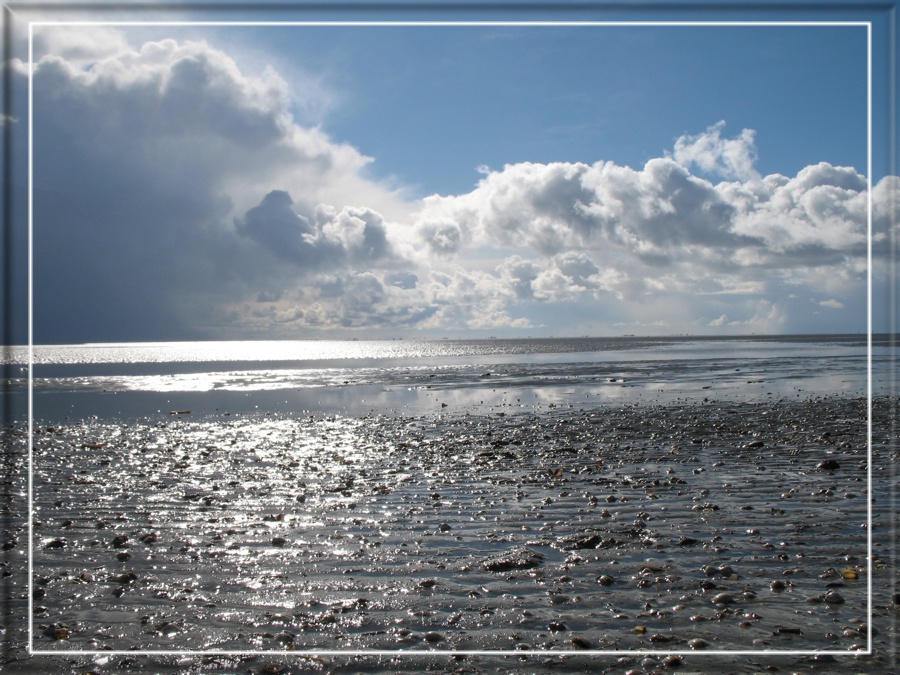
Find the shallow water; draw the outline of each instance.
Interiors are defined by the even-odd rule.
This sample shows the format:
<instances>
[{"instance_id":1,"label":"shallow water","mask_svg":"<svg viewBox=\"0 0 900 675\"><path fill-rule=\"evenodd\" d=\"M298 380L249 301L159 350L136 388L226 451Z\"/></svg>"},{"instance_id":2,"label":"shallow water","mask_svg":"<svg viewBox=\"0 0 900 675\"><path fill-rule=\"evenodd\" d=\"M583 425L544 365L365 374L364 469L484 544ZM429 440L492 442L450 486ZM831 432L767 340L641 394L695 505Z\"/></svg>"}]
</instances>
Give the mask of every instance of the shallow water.
<instances>
[{"instance_id":1,"label":"shallow water","mask_svg":"<svg viewBox=\"0 0 900 675\"><path fill-rule=\"evenodd\" d=\"M865 396L870 383L875 394L889 392L897 348L892 338L874 335L870 361L866 335L721 338L612 338L537 340L415 341L318 341L227 343L166 343L139 345L74 345L34 347L33 417L40 420L100 418L136 420L181 409L197 413L334 413L352 416L369 414L426 414L445 404L477 413L481 407L519 403L527 407L554 404L591 405L629 401L659 403L687 396L759 401L774 397L834 394ZM20 347L9 352L14 376L5 395L19 417L27 416L28 350Z\"/></svg>"}]
</instances>

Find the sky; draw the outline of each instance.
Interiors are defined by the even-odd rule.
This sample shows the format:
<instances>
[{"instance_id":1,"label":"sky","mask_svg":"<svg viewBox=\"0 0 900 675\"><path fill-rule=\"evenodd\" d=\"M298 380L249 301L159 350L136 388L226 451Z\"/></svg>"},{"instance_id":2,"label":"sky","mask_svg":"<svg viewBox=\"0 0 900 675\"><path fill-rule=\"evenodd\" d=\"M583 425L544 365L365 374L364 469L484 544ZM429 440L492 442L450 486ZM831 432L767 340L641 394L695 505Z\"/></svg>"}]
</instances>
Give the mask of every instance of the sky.
<instances>
[{"instance_id":1,"label":"sky","mask_svg":"<svg viewBox=\"0 0 900 675\"><path fill-rule=\"evenodd\" d=\"M865 332L867 324L867 45L865 28L857 26L62 26L35 27L33 78L33 302L35 343L235 339L539 336ZM874 329L884 331L900 185L876 151L872 177ZM27 82L27 62L14 65L17 88Z\"/></svg>"}]
</instances>

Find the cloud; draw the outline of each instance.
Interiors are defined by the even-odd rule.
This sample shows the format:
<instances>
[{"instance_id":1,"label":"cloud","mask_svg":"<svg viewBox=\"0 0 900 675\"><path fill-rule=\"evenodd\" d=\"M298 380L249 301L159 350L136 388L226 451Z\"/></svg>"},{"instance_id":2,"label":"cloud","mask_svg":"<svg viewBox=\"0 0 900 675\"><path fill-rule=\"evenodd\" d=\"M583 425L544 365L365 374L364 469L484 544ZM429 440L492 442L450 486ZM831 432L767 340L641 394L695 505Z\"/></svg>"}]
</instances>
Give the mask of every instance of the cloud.
<instances>
[{"instance_id":1,"label":"cloud","mask_svg":"<svg viewBox=\"0 0 900 675\"><path fill-rule=\"evenodd\" d=\"M294 210L294 203L288 192L281 190L273 190L265 196L258 205L248 210L244 216L235 219L236 232L251 239L278 258L300 269L304 274L326 269L333 272L336 268L359 267L370 268L385 264L396 256L387 234L387 226L380 214L367 208L345 207L339 211L331 206L320 205L307 217Z\"/></svg>"},{"instance_id":2,"label":"cloud","mask_svg":"<svg viewBox=\"0 0 900 675\"><path fill-rule=\"evenodd\" d=\"M112 54L85 64L55 53L42 56L35 65L35 109L39 116L35 141L40 142L52 129L77 135L77 148L152 176L155 181L183 191L200 187L228 192L238 212L246 210L275 187L300 195L305 203L325 203L340 207L359 204L384 212L407 208L395 194L360 175L372 160L350 145L335 142L319 129L299 126L290 113L292 98L287 82L269 66L256 73L245 73L228 54L204 42L166 39L123 50L119 45Z\"/></svg>"},{"instance_id":3,"label":"cloud","mask_svg":"<svg viewBox=\"0 0 900 675\"><path fill-rule=\"evenodd\" d=\"M535 295L533 284L538 278L542 271L541 265L529 260L525 260L515 254L502 262L497 268L499 274L505 285L511 289L515 297L521 299L533 299Z\"/></svg>"},{"instance_id":4,"label":"cloud","mask_svg":"<svg viewBox=\"0 0 900 675\"><path fill-rule=\"evenodd\" d=\"M734 222L733 229L737 233L756 240L754 248L760 251L765 248L769 253L766 259L775 264L781 258L788 265L801 256L811 263L827 264L832 262L836 255L861 255L865 249L867 238L867 180L853 169L821 163L803 168L792 180L779 176L768 176L761 188L755 188L752 197L746 198L732 194L732 198L740 199L743 207ZM747 191L746 186L738 186L734 192Z\"/></svg>"},{"instance_id":5,"label":"cloud","mask_svg":"<svg viewBox=\"0 0 900 675\"><path fill-rule=\"evenodd\" d=\"M459 252L460 248L463 243L463 231L459 224L449 219L422 220L417 224L418 235L427 246L432 254L444 257L450 257Z\"/></svg>"},{"instance_id":6,"label":"cloud","mask_svg":"<svg viewBox=\"0 0 900 675\"><path fill-rule=\"evenodd\" d=\"M683 135L676 140L673 154L675 161L688 168L696 165L702 172L745 181L760 178L754 166L757 156L755 145L755 130L745 128L738 137L733 139L723 139L721 133L725 126L725 121L720 121L714 125L707 128L705 132L695 135Z\"/></svg>"},{"instance_id":7,"label":"cloud","mask_svg":"<svg viewBox=\"0 0 900 675\"><path fill-rule=\"evenodd\" d=\"M45 25L34 28L32 46L35 59L40 59L49 55L54 55L68 62L82 66L98 60L130 52L130 46L122 33L114 28L102 26L84 26L74 29L70 26L54 25Z\"/></svg>"},{"instance_id":8,"label":"cloud","mask_svg":"<svg viewBox=\"0 0 900 675\"><path fill-rule=\"evenodd\" d=\"M343 257L343 251L340 246L325 239L320 231L317 232L307 219L292 210L293 201L288 193L282 190L273 190L264 197L260 204L248 210L243 219L236 219L237 232L252 239L274 254L296 265L311 268L333 264L333 259Z\"/></svg>"},{"instance_id":9,"label":"cloud","mask_svg":"<svg viewBox=\"0 0 900 675\"><path fill-rule=\"evenodd\" d=\"M784 304L788 289L806 288L812 296L823 288L842 297L834 300L852 308L849 299L864 291L866 280L868 180L855 169L822 163L805 167L792 178L776 174L762 177L745 170L746 179L714 183L693 174L674 158L650 159L641 170L601 161L594 163L515 164L487 174L472 192L455 196L435 196L425 199L418 215L420 231L427 231L423 224L439 222L464 234L451 249L460 261L487 246L504 256L495 271L517 303L576 302L585 314L589 300L606 311L615 301L627 303L619 314L631 315L635 326L641 313L650 310L652 297L689 298L680 321L716 304L714 296L746 296L742 311L723 312L706 323L714 328L784 330L800 324L798 314L788 314ZM900 179L886 176L872 189L873 237L879 266L896 232ZM742 155L718 135L719 146L736 168L740 157L751 158L752 134L744 134L736 142L746 148ZM671 316L666 325L679 325L679 317Z\"/></svg>"},{"instance_id":10,"label":"cloud","mask_svg":"<svg viewBox=\"0 0 900 675\"><path fill-rule=\"evenodd\" d=\"M300 126L291 118L288 84L270 69L245 74L227 54L203 42L162 40L131 47L110 32L97 42L68 39L66 33L47 33L42 44L47 51L34 66L35 178L35 328L38 341L97 340L100 328L113 339L220 336L232 332L261 329L259 304L278 298L269 320L291 323L323 313L289 311L289 304L320 272L342 270L350 274L384 267L399 260L383 213L405 214L408 208L397 194L361 175L371 160L350 145L334 142L322 130Z\"/></svg>"},{"instance_id":11,"label":"cloud","mask_svg":"<svg viewBox=\"0 0 900 675\"><path fill-rule=\"evenodd\" d=\"M618 278L618 291L661 279L687 293L732 292L737 288L759 288L766 283L763 277L827 266L834 270L856 270L867 249L866 179L853 169L823 163L805 168L792 178L776 175L744 182L724 182L716 185L692 175L672 159L656 158L639 170L604 162L585 164L515 164L486 176L472 192L463 195L428 197L419 213L419 230L433 236L436 221L447 231L464 233L440 253L462 257L483 246L498 247L529 260L535 252L544 259L569 254L587 255L598 269L625 271ZM876 214L886 214L876 221L875 240L887 239L888 199L896 200L896 192L887 189L893 179L884 179L873 193ZM538 273L531 269L527 280L522 269L505 268L500 272L517 278L517 296L533 295ZM552 283L545 273L543 288L560 287L565 276L571 288L587 288L588 275L573 276L557 270L560 278Z\"/></svg>"},{"instance_id":12,"label":"cloud","mask_svg":"<svg viewBox=\"0 0 900 675\"><path fill-rule=\"evenodd\" d=\"M742 244L744 237L730 229L735 207L711 184L690 174L672 159L659 158L649 161L641 171L601 161L593 165L556 163L543 165L527 163L510 165L485 177L474 191L458 196L427 198L419 215L420 231L431 233L430 223L440 222L446 230L455 226L469 246L489 245L535 251L547 257L585 248L601 251L620 251L654 264L671 264L673 252L714 246L732 248ZM458 245L451 250L459 252L465 249Z\"/></svg>"},{"instance_id":13,"label":"cloud","mask_svg":"<svg viewBox=\"0 0 900 675\"><path fill-rule=\"evenodd\" d=\"M806 167L793 176L757 174L753 130L725 139L723 122L677 140L673 151L634 168L609 162L522 162L483 172L478 185L468 193L409 201L404 194L366 177L371 158L350 144L335 141L322 128L302 126L291 114L294 91L271 66L249 71L221 49L202 41L159 40L133 45L112 28L91 42L63 32L43 32L34 72L35 174L35 335L38 342L305 336L334 331L423 331L433 335L459 331L544 331L651 330L779 331L805 327L820 305L854 318L866 280L868 181L856 169L822 163ZM887 253L897 237L900 179L888 176L872 188L874 267L887 280Z\"/></svg>"},{"instance_id":14,"label":"cloud","mask_svg":"<svg viewBox=\"0 0 900 675\"><path fill-rule=\"evenodd\" d=\"M440 222L445 229L468 233L473 246L490 243L520 250L532 250L546 256L574 250L617 251L664 267L685 260L731 258L731 264L789 267L801 260L803 264L831 264L837 257L862 254L866 241L866 179L853 169L822 163L802 169L794 179L776 175L760 180L714 184L690 174L672 159L660 158L649 160L641 171L605 162L589 164L513 164L484 178L473 192L459 196L426 198L420 217L420 230L432 233L429 223ZM887 187L880 187L875 194L887 198ZM463 250L456 246L445 248L446 252Z\"/></svg>"},{"instance_id":15,"label":"cloud","mask_svg":"<svg viewBox=\"0 0 900 675\"><path fill-rule=\"evenodd\" d=\"M578 226L587 216L579 210L583 199L589 199L590 193L579 181L587 165L558 163L548 164L522 163L508 166L501 172L491 172L481 180L477 189L465 195L446 197L433 196L425 199L418 223L419 231L427 242L433 242L435 232L452 234L449 238L454 245L442 247L444 253L458 252L463 241L472 246L497 245L506 246L516 244L549 255L571 247L578 236Z\"/></svg>"},{"instance_id":16,"label":"cloud","mask_svg":"<svg viewBox=\"0 0 900 675\"><path fill-rule=\"evenodd\" d=\"M346 207L322 225L322 232L328 240L338 243L354 263L370 266L392 256L392 249L388 240L386 224L381 214L367 208Z\"/></svg>"}]
</instances>

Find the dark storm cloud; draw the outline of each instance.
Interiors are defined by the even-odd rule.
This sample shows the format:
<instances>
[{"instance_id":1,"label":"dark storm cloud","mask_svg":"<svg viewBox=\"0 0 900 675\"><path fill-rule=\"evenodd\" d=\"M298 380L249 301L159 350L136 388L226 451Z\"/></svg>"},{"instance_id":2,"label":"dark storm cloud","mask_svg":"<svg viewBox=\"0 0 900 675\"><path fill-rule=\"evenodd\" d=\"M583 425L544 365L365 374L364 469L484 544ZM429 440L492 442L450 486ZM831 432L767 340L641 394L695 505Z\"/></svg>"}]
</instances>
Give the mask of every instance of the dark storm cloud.
<instances>
[{"instance_id":1,"label":"dark storm cloud","mask_svg":"<svg viewBox=\"0 0 900 675\"><path fill-rule=\"evenodd\" d=\"M96 59L85 58L89 45L83 41L63 53L77 56L43 55L34 67L34 281L35 340L39 342L172 339L220 336L241 329L244 314L251 325L272 311L286 322L317 314L287 303L315 294L316 272L344 270L348 274L388 264L403 267L390 242L384 218L370 207L328 206L325 199L355 196L385 204L393 203L388 193L358 176L368 160L349 146L333 143L320 130L303 128L291 121L286 83L269 70L253 77L242 72L230 57L204 43L163 40L132 48L112 38L107 43L94 45ZM304 206L295 207L290 196L290 185L303 192ZM24 82L25 72L20 65L16 82Z\"/></svg>"},{"instance_id":2,"label":"dark storm cloud","mask_svg":"<svg viewBox=\"0 0 900 675\"><path fill-rule=\"evenodd\" d=\"M282 190L276 190L267 194L260 204L248 210L243 219L236 219L236 228L238 233L247 236L278 257L292 264L311 270L327 268L344 261L345 252L339 244L326 240L321 233L316 231L307 219L292 209L293 201L288 193Z\"/></svg>"}]
</instances>

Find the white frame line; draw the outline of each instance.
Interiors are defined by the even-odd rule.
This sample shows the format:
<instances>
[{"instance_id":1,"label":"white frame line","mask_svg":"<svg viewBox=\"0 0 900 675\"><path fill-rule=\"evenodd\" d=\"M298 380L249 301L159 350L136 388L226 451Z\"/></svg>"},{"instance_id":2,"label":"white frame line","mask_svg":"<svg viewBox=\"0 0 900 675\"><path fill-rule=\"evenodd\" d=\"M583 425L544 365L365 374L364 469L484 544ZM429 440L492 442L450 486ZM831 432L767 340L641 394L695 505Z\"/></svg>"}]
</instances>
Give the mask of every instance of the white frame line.
<instances>
[{"instance_id":1,"label":"white frame line","mask_svg":"<svg viewBox=\"0 0 900 675\"><path fill-rule=\"evenodd\" d=\"M482 655L486 656L531 655L567 657L597 655L619 656L634 653L645 655L829 655L850 657L873 654L872 554L873 541L872 521L872 206L872 21L491 21L129 21L29 21L28 26L28 374L28 478L27 485L28 507L28 653L34 655L63 656L71 655L194 656L274 655L289 656L344 655L349 656L398 656ZM378 650L98 650L40 650L34 648L33 583L34 538L33 525L33 271L33 77L34 69L33 46L34 28L45 26L99 27L104 26L139 27L235 27L239 26L262 27L296 26L319 27L596 27L716 27L730 26L751 27L867 27L867 258L867 522L867 632L867 647L863 650L684 650Z\"/></svg>"}]
</instances>

